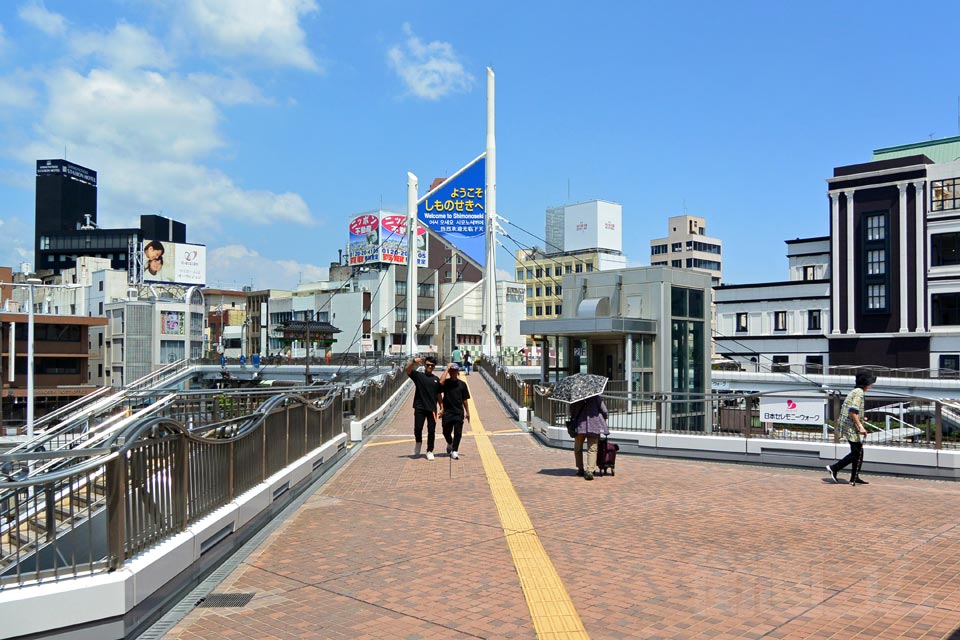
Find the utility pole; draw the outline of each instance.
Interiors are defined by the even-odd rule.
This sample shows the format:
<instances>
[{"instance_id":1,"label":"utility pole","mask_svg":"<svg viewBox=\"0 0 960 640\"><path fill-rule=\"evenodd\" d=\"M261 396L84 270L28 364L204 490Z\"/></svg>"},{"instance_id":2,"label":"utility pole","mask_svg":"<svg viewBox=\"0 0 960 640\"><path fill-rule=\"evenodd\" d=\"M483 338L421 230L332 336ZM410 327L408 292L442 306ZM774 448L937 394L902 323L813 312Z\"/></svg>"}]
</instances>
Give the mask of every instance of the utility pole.
<instances>
[{"instance_id":1,"label":"utility pole","mask_svg":"<svg viewBox=\"0 0 960 640\"><path fill-rule=\"evenodd\" d=\"M492 359L495 354L496 296L496 158L495 125L495 77L492 68L487 67L487 118L485 178L486 234L486 243L484 313L484 322L486 326L485 345L484 351L486 356Z\"/></svg>"}]
</instances>

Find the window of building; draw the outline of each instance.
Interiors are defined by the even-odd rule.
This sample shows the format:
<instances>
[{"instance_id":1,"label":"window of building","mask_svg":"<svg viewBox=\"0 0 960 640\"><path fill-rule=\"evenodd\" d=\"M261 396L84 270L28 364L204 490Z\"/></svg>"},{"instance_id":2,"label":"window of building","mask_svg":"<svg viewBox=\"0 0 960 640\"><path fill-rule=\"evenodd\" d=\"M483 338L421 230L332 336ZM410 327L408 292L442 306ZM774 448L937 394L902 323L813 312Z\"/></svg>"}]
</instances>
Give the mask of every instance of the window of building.
<instances>
[{"instance_id":1,"label":"window of building","mask_svg":"<svg viewBox=\"0 0 960 640\"><path fill-rule=\"evenodd\" d=\"M887 212L873 212L865 215L865 221L863 235L862 271L863 275L863 283L862 290L865 297L865 311L877 313L887 312L889 308L888 281L889 273L888 218Z\"/></svg>"},{"instance_id":2,"label":"window of building","mask_svg":"<svg viewBox=\"0 0 960 640\"><path fill-rule=\"evenodd\" d=\"M671 247L671 251L674 252L681 252L683 247L683 246L682 242L675 242L677 243L672 243Z\"/></svg>"},{"instance_id":3,"label":"window of building","mask_svg":"<svg viewBox=\"0 0 960 640\"><path fill-rule=\"evenodd\" d=\"M695 268L718 271L722 268L720 262L695 258L690 258L686 259L686 268Z\"/></svg>"},{"instance_id":4,"label":"window of building","mask_svg":"<svg viewBox=\"0 0 960 640\"><path fill-rule=\"evenodd\" d=\"M434 311L431 309L426 309L418 308L417 313L418 318L417 319L418 324L425 322L430 316L434 314Z\"/></svg>"},{"instance_id":5,"label":"window of building","mask_svg":"<svg viewBox=\"0 0 960 640\"><path fill-rule=\"evenodd\" d=\"M552 296L553 294L553 290L552 286L546 284L545 289L545 295L548 296Z\"/></svg>"},{"instance_id":6,"label":"window of building","mask_svg":"<svg viewBox=\"0 0 960 640\"><path fill-rule=\"evenodd\" d=\"M935 267L940 266L950 266L960 264L960 233L956 232L950 233L931 234L931 266Z\"/></svg>"},{"instance_id":7,"label":"window of building","mask_svg":"<svg viewBox=\"0 0 960 640\"><path fill-rule=\"evenodd\" d=\"M704 389L704 370L707 364L705 341L706 336L703 315L703 291L684 287L671 286L670 378L671 389L675 394L702 393ZM675 430L701 431L705 428L706 420L702 404L683 399L672 403L671 427Z\"/></svg>"},{"instance_id":8,"label":"window of building","mask_svg":"<svg viewBox=\"0 0 960 640\"><path fill-rule=\"evenodd\" d=\"M542 287L538 286L535 289L535 296L537 297L541 297L542 295Z\"/></svg>"},{"instance_id":9,"label":"window of building","mask_svg":"<svg viewBox=\"0 0 960 640\"><path fill-rule=\"evenodd\" d=\"M552 315L552 305L546 305L545 308L545 314L548 316Z\"/></svg>"},{"instance_id":10,"label":"window of building","mask_svg":"<svg viewBox=\"0 0 960 640\"><path fill-rule=\"evenodd\" d=\"M433 283L419 283L417 289L419 297L435 297L435 287Z\"/></svg>"},{"instance_id":11,"label":"window of building","mask_svg":"<svg viewBox=\"0 0 960 640\"><path fill-rule=\"evenodd\" d=\"M868 275L880 275L884 273L886 260L885 259L885 252L882 248L875 250L867 251L867 271Z\"/></svg>"},{"instance_id":12,"label":"window of building","mask_svg":"<svg viewBox=\"0 0 960 640\"><path fill-rule=\"evenodd\" d=\"M555 305L555 312L557 316L561 315L562 311L562 305L558 305Z\"/></svg>"},{"instance_id":13,"label":"window of building","mask_svg":"<svg viewBox=\"0 0 960 640\"><path fill-rule=\"evenodd\" d=\"M542 316L543 314L543 309L542 305L536 305L535 308L535 315L538 316Z\"/></svg>"},{"instance_id":14,"label":"window of building","mask_svg":"<svg viewBox=\"0 0 960 640\"><path fill-rule=\"evenodd\" d=\"M102 280L98 282L98 290L102 292L103 290L104 292L104 283Z\"/></svg>"},{"instance_id":15,"label":"window of building","mask_svg":"<svg viewBox=\"0 0 960 640\"><path fill-rule=\"evenodd\" d=\"M566 274L570 274L572 271L572 265L570 264L566 264L564 267L564 273Z\"/></svg>"},{"instance_id":16,"label":"window of building","mask_svg":"<svg viewBox=\"0 0 960 640\"><path fill-rule=\"evenodd\" d=\"M787 327L787 311L774 311L774 331L786 331Z\"/></svg>"},{"instance_id":17,"label":"window of building","mask_svg":"<svg viewBox=\"0 0 960 640\"><path fill-rule=\"evenodd\" d=\"M671 262L671 266L675 268L682 268L682 260L674 260Z\"/></svg>"},{"instance_id":18,"label":"window of building","mask_svg":"<svg viewBox=\"0 0 960 640\"><path fill-rule=\"evenodd\" d=\"M805 374L818 374L823 373L823 356L819 355L814 356L808 355L805 359Z\"/></svg>"},{"instance_id":19,"label":"window of building","mask_svg":"<svg viewBox=\"0 0 960 640\"><path fill-rule=\"evenodd\" d=\"M748 330L748 316L746 312L741 312L736 314L736 330L738 333L747 332Z\"/></svg>"},{"instance_id":20,"label":"window of building","mask_svg":"<svg viewBox=\"0 0 960 640\"><path fill-rule=\"evenodd\" d=\"M960 325L960 293L950 293L936 294L932 295L932 325L937 326L951 326Z\"/></svg>"},{"instance_id":21,"label":"window of building","mask_svg":"<svg viewBox=\"0 0 960 640\"><path fill-rule=\"evenodd\" d=\"M665 244L661 245L653 245L651 248L651 255L657 255L664 254L668 253L668 246Z\"/></svg>"},{"instance_id":22,"label":"window of building","mask_svg":"<svg viewBox=\"0 0 960 640\"><path fill-rule=\"evenodd\" d=\"M821 322L821 310L808 310L807 315L807 329L810 331L818 331L822 329Z\"/></svg>"},{"instance_id":23,"label":"window of building","mask_svg":"<svg viewBox=\"0 0 960 640\"><path fill-rule=\"evenodd\" d=\"M545 277L551 277L552 272L552 268L548 266L549 267L545 267Z\"/></svg>"},{"instance_id":24,"label":"window of building","mask_svg":"<svg viewBox=\"0 0 960 640\"><path fill-rule=\"evenodd\" d=\"M867 285L867 308L871 310L884 310L887 306L886 286L885 284Z\"/></svg>"},{"instance_id":25,"label":"window of building","mask_svg":"<svg viewBox=\"0 0 960 640\"><path fill-rule=\"evenodd\" d=\"M955 378L960 377L960 354L944 354L939 356L939 378Z\"/></svg>"},{"instance_id":26,"label":"window of building","mask_svg":"<svg viewBox=\"0 0 960 640\"><path fill-rule=\"evenodd\" d=\"M523 269L517 269L516 272L516 276L518 281L522 281L523 279L524 273Z\"/></svg>"},{"instance_id":27,"label":"window of building","mask_svg":"<svg viewBox=\"0 0 960 640\"><path fill-rule=\"evenodd\" d=\"M960 208L960 178L952 178L943 180L931 181L931 211L939 211Z\"/></svg>"},{"instance_id":28,"label":"window of building","mask_svg":"<svg viewBox=\"0 0 960 640\"><path fill-rule=\"evenodd\" d=\"M562 294L562 286L558 284L555 287L555 293L558 297L559 296Z\"/></svg>"},{"instance_id":29,"label":"window of building","mask_svg":"<svg viewBox=\"0 0 960 640\"><path fill-rule=\"evenodd\" d=\"M528 279L532 279L533 277L533 271L531 268L527 268L529 269L526 269L526 278Z\"/></svg>"},{"instance_id":30,"label":"window of building","mask_svg":"<svg viewBox=\"0 0 960 640\"><path fill-rule=\"evenodd\" d=\"M396 294L399 296L406 296L407 292L407 285L406 281L396 281ZM449 270L447 273L449 277Z\"/></svg>"},{"instance_id":31,"label":"window of building","mask_svg":"<svg viewBox=\"0 0 960 640\"><path fill-rule=\"evenodd\" d=\"M532 285L530 285L526 287L526 295L528 298L533 297L533 290L534 290Z\"/></svg>"},{"instance_id":32,"label":"window of building","mask_svg":"<svg viewBox=\"0 0 960 640\"><path fill-rule=\"evenodd\" d=\"M99 302L98 309L98 315L103 316L104 314L104 304L103 302Z\"/></svg>"},{"instance_id":33,"label":"window of building","mask_svg":"<svg viewBox=\"0 0 960 640\"><path fill-rule=\"evenodd\" d=\"M395 312L396 322L407 322L407 309L404 307L396 307Z\"/></svg>"},{"instance_id":34,"label":"window of building","mask_svg":"<svg viewBox=\"0 0 960 640\"><path fill-rule=\"evenodd\" d=\"M879 240L884 240L886 236L886 214L873 214L866 217L867 241Z\"/></svg>"},{"instance_id":35,"label":"window of building","mask_svg":"<svg viewBox=\"0 0 960 640\"><path fill-rule=\"evenodd\" d=\"M537 267L535 271L536 273L536 278L542 278L543 276L543 271L542 267Z\"/></svg>"},{"instance_id":36,"label":"window of building","mask_svg":"<svg viewBox=\"0 0 960 640\"><path fill-rule=\"evenodd\" d=\"M582 273L583 269L583 264L578 262L575 266L575 272L578 273Z\"/></svg>"},{"instance_id":37,"label":"window of building","mask_svg":"<svg viewBox=\"0 0 960 640\"><path fill-rule=\"evenodd\" d=\"M816 280L816 266L803 266L803 280L805 281Z\"/></svg>"},{"instance_id":38,"label":"window of building","mask_svg":"<svg viewBox=\"0 0 960 640\"><path fill-rule=\"evenodd\" d=\"M593 263L587 263L586 266L586 272L591 272L594 270L594 266Z\"/></svg>"},{"instance_id":39,"label":"window of building","mask_svg":"<svg viewBox=\"0 0 960 640\"><path fill-rule=\"evenodd\" d=\"M774 355L772 358L772 362L771 371L775 373L790 373L789 356L785 355Z\"/></svg>"},{"instance_id":40,"label":"window of building","mask_svg":"<svg viewBox=\"0 0 960 640\"><path fill-rule=\"evenodd\" d=\"M533 314L533 309L532 305L528 305L526 308L526 316L530 318Z\"/></svg>"}]
</instances>

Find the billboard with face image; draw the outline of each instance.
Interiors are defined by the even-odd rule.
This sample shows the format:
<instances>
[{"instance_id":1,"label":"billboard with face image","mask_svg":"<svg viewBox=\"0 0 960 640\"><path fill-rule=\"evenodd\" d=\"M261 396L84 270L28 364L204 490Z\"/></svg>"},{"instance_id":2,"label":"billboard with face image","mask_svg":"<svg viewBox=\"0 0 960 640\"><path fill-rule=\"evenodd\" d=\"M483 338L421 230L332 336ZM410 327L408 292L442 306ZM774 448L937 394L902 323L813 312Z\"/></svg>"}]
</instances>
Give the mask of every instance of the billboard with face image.
<instances>
[{"instance_id":1,"label":"billboard with face image","mask_svg":"<svg viewBox=\"0 0 960 640\"><path fill-rule=\"evenodd\" d=\"M171 283L189 285L206 285L206 249L205 245L186 244L144 239L142 253L143 265L143 279L145 283Z\"/></svg>"}]
</instances>

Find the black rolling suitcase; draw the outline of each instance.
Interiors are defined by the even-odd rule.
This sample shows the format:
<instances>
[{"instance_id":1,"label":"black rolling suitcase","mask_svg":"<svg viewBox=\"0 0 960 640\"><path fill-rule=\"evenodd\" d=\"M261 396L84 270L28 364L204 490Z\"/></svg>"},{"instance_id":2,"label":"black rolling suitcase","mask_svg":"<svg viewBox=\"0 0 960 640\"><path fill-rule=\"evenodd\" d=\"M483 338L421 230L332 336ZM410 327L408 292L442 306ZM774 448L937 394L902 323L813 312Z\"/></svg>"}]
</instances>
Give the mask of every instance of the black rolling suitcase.
<instances>
[{"instance_id":1,"label":"black rolling suitcase","mask_svg":"<svg viewBox=\"0 0 960 640\"><path fill-rule=\"evenodd\" d=\"M617 444L609 442L608 437L600 436L598 443L597 460L597 466L599 470L599 475L605 475L608 470L611 476L615 476L615 467L616 457L619 447Z\"/></svg>"}]
</instances>

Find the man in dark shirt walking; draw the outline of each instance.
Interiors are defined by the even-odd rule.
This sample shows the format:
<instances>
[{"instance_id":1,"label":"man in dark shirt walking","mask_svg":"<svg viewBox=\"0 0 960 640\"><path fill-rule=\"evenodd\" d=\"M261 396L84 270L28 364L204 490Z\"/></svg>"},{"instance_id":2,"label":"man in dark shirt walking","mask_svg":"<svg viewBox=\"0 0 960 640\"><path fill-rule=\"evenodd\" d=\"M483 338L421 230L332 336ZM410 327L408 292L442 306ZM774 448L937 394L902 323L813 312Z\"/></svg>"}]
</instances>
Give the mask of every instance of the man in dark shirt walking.
<instances>
[{"instance_id":1,"label":"man in dark shirt walking","mask_svg":"<svg viewBox=\"0 0 960 640\"><path fill-rule=\"evenodd\" d=\"M429 461L434 459L433 448L434 450L438 400L440 389L440 381L433 372L436 365L436 360L432 355L425 358L417 357L410 361L404 370L414 383L415 389L413 402L414 414L414 430L415 442L414 457L419 457L422 446L422 432L425 421L427 425L427 452L426 456ZM423 364L424 372L415 369L415 365Z\"/></svg>"},{"instance_id":2,"label":"man in dark shirt walking","mask_svg":"<svg viewBox=\"0 0 960 640\"><path fill-rule=\"evenodd\" d=\"M459 459L458 449L461 441L464 420L470 420L469 409L466 402L470 397L469 389L465 382L459 379L460 365L452 362L440 377L440 388L442 395L442 402L440 414L442 421L443 436L447 444L447 451L452 459Z\"/></svg>"}]
</instances>

